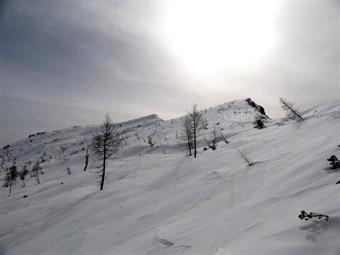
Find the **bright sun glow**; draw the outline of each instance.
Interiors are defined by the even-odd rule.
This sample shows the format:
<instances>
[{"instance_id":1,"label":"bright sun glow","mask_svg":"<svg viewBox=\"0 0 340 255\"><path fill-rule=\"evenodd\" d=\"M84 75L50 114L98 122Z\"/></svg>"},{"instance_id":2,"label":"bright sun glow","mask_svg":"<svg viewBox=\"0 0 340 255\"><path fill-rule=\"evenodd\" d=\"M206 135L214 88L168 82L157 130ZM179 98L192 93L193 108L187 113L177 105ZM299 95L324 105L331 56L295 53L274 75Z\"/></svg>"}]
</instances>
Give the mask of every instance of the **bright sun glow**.
<instances>
[{"instance_id":1,"label":"bright sun glow","mask_svg":"<svg viewBox=\"0 0 340 255\"><path fill-rule=\"evenodd\" d=\"M273 0L243 1L234 1L228 0L220 1L181 0L170 2L166 9L164 28L166 43L168 47L176 56L183 65L196 75L206 76L210 76L226 69L237 70L247 68L255 64L275 45L276 38L274 26L278 8L277 2Z\"/></svg>"}]
</instances>

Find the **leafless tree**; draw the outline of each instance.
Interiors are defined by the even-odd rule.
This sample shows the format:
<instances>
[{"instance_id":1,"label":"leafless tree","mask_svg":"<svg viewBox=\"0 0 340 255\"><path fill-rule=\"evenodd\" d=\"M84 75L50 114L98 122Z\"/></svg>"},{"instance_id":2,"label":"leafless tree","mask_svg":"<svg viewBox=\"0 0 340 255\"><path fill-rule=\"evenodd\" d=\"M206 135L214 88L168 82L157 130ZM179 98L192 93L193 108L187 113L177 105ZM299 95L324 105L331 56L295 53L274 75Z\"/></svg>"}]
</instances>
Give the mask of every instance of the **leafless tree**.
<instances>
[{"instance_id":1,"label":"leafless tree","mask_svg":"<svg viewBox=\"0 0 340 255\"><path fill-rule=\"evenodd\" d=\"M13 184L15 183L18 176L17 168L14 161L12 166L6 169L7 171L6 170L5 182L4 187L9 187L9 196L10 196L12 189Z\"/></svg>"},{"instance_id":2,"label":"leafless tree","mask_svg":"<svg viewBox=\"0 0 340 255\"><path fill-rule=\"evenodd\" d=\"M15 159L10 151L8 146L4 146L7 148L5 149L1 149L0 152L0 171L6 171L11 165Z\"/></svg>"},{"instance_id":3,"label":"leafless tree","mask_svg":"<svg viewBox=\"0 0 340 255\"><path fill-rule=\"evenodd\" d=\"M193 143L192 139L193 141L192 127L192 123L191 119L189 115L187 115L184 117L183 126L183 133L184 137L183 137L186 142L189 154L189 156L192 156Z\"/></svg>"},{"instance_id":4,"label":"leafless tree","mask_svg":"<svg viewBox=\"0 0 340 255\"><path fill-rule=\"evenodd\" d=\"M88 166L89 160L89 148L87 145L86 149L85 160L84 173L86 171Z\"/></svg>"},{"instance_id":5,"label":"leafless tree","mask_svg":"<svg viewBox=\"0 0 340 255\"><path fill-rule=\"evenodd\" d=\"M37 184L40 184L40 175L42 172L42 166L41 168L40 163L38 159L34 165L33 164L32 173L33 173L32 177L36 177L36 180Z\"/></svg>"},{"instance_id":6,"label":"leafless tree","mask_svg":"<svg viewBox=\"0 0 340 255\"><path fill-rule=\"evenodd\" d=\"M100 164L98 173L100 174L100 190L102 190L104 186L105 175L106 167L106 162L113 154L117 152L122 141L120 133L115 130L115 127L110 118L108 114L107 114L102 124L97 131L97 135L93 137L92 144L92 150Z\"/></svg>"},{"instance_id":7,"label":"leafless tree","mask_svg":"<svg viewBox=\"0 0 340 255\"><path fill-rule=\"evenodd\" d=\"M217 135L218 137L217 132L215 126L213 129L210 145L211 149L214 149L212 150L216 149L217 139Z\"/></svg>"},{"instance_id":8,"label":"leafless tree","mask_svg":"<svg viewBox=\"0 0 340 255\"><path fill-rule=\"evenodd\" d=\"M207 127L207 122L203 117L203 116L202 112L197 109L197 105L195 104L192 109L190 113L189 111L189 117L192 124L192 138L193 144L194 156L196 159L197 153L197 138L199 135L201 130L206 129Z\"/></svg>"},{"instance_id":9,"label":"leafless tree","mask_svg":"<svg viewBox=\"0 0 340 255\"><path fill-rule=\"evenodd\" d=\"M244 160L247 162L248 166L251 166L255 164L247 158L244 153L242 153L239 149L239 152Z\"/></svg>"},{"instance_id":10,"label":"leafless tree","mask_svg":"<svg viewBox=\"0 0 340 255\"><path fill-rule=\"evenodd\" d=\"M66 167L68 168L66 170L68 175L72 175L72 173L70 167Z\"/></svg>"},{"instance_id":11,"label":"leafless tree","mask_svg":"<svg viewBox=\"0 0 340 255\"><path fill-rule=\"evenodd\" d=\"M28 173L27 167L28 166L24 165L21 171L18 173L20 178L22 181L22 187L25 187L26 186L25 182L25 178Z\"/></svg>"},{"instance_id":12,"label":"leafless tree","mask_svg":"<svg viewBox=\"0 0 340 255\"><path fill-rule=\"evenodd\" d=\"M304 120L304 118L300 115L299 110L293 103L286 99L282 98L280 98L280 101L282 109L286 111L289 118L300 120Z\"/></svg>"}]
</instances>

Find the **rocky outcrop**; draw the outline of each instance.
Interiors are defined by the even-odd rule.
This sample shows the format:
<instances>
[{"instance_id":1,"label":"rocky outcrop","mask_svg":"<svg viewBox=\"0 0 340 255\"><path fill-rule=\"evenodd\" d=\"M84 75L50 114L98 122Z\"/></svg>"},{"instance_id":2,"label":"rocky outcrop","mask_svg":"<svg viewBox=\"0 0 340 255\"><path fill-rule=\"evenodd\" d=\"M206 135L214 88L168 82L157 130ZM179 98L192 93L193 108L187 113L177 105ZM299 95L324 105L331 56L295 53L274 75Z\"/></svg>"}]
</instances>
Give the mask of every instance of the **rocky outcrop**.
<instances>
[{"instance_id":1,"label":"rocky outcrop","mask_svg":"<svg viewBox=\"0 0 340 255\"><path fill-rule=\"evenodd\" d=\"M266 114L265 111L264 107L262 107L262 106L255 103L251 98L247 98L246 100L249 105L254 108L260 113L266 117L269 118Z\"/></svg>"}]
</instances>

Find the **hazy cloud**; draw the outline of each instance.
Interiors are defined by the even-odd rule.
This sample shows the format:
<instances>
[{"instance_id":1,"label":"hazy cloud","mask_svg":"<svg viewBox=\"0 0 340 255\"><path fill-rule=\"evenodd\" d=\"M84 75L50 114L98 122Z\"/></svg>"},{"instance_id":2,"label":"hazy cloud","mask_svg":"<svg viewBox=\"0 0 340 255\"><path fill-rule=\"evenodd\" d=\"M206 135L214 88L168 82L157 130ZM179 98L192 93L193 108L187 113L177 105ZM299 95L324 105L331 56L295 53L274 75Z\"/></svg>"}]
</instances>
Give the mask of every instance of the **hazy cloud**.
<instances>
[{"instance_id":1,"label":"hazy cloud","mask_svg":"<svg viewBox=\"0 0 340 255\"><path fill-rule=\"evenodd\" d=\"M147 114L156 113L165 118L174 117L183 113L196 101L203 106L210 106L241 97L251 97L266 107L270 115L279 116L278 96L284 96L297 101L303 108L329 100L337 100L340 93L340 7L337 1L287 1L282 3L276 25L279 38L279 43L257 67L246 72L226 73L208 81L195 79L185 72L159 39L161 28L159 24L162 17L161 3L154 3L122 1L62 0L55 1L33 0L0 0L0 124L1 144L21 138L31 132L42 130L50 130L80 124L98 123L106 112L110 112L113 118L119 121Z\"/></svg>"}]
</instances>

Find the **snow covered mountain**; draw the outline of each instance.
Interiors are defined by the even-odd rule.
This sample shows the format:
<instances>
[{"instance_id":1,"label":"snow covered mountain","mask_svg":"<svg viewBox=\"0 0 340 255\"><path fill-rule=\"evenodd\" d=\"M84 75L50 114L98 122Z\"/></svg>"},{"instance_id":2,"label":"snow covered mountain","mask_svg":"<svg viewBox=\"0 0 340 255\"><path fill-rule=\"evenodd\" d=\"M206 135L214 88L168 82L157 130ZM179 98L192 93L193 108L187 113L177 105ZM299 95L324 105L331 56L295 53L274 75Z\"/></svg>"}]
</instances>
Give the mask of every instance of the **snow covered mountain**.
<instances>
[{"instance_id":1,"label":"snow covered mountain","mask_svg":"<svg viewBox=\"0 0 340 255\"><path fill-rule=\"evenodd\" d=\"M117 129L124 131L125 143L116 157L109 161L107 178L104 190L99 192L93 164L87 172L83 172L85 149L96 131L97 126L76 127L50 132L41 132L10 145L7 149L14 155L19 170L24 164L32 166L36 159L44 159L42 165L44 173L41 177L41 184L36 185L34 178L27 180L25 188L20 188L20 180L14 187L10 198L6 188L0 188L0 254L16 255L79 254L83 255L104 254L130 255L139 254L223 254L227 255L306 254L340 254L340 206L339 185L334 184L340 180L339 173L329 168L326 158L333 154L340 158L340 101L317 106L302 112L305 120L300 122L285 119L272 120L265 115L264 109L248 98L225 103L202 111L209 124L200 137L198 158L187 157L181 136L183 117L165 121L154 115L116 124ZM297 217L301 210L320 212L330 216L330 220L302 221ZM228 139L228 145L221 138L216 150L203 151L205 140L209 140L214 129L219 135ZM265 129L254 129L253 122L256 117L264 117ZM253 162L252 166L248 165L241 156L240 151ZM66 168L71 168L72 175L67 174Z\"/></svg>"},{"instance_id":2,"label":"snow covered mountain","mask_svg":"<svg viewBox=\"0 0 340 255\"><path fill-rule=\"evenodd\" d=\"M90 143L91 139L96 133L98 126L75 126L70 128L51 132L39 132L35 134L31 134L25 139L10 145L9 150L16 158L18 164L28 163L44 156L46 160L52 157L54 161L63 158L67 159L79 157L85 150L86 145ZM119 156L124 157L144 153L159 152L167 149L172 150L178 150L183 142L181 138L183 117L164 121L155 114L144 117L116 124L118 130L123 131L125 139L124 144ZM252 128L255 117L260 116L266 117L264 110L250 99L237 100L204 110L204 116L208 122L208 129L202 135L200 141L204 145L204 138L208 140L214 128L221 134L228 136ZM151 147L149 143L150 139L154 145Z\"/></svg>"}]
</instances>

